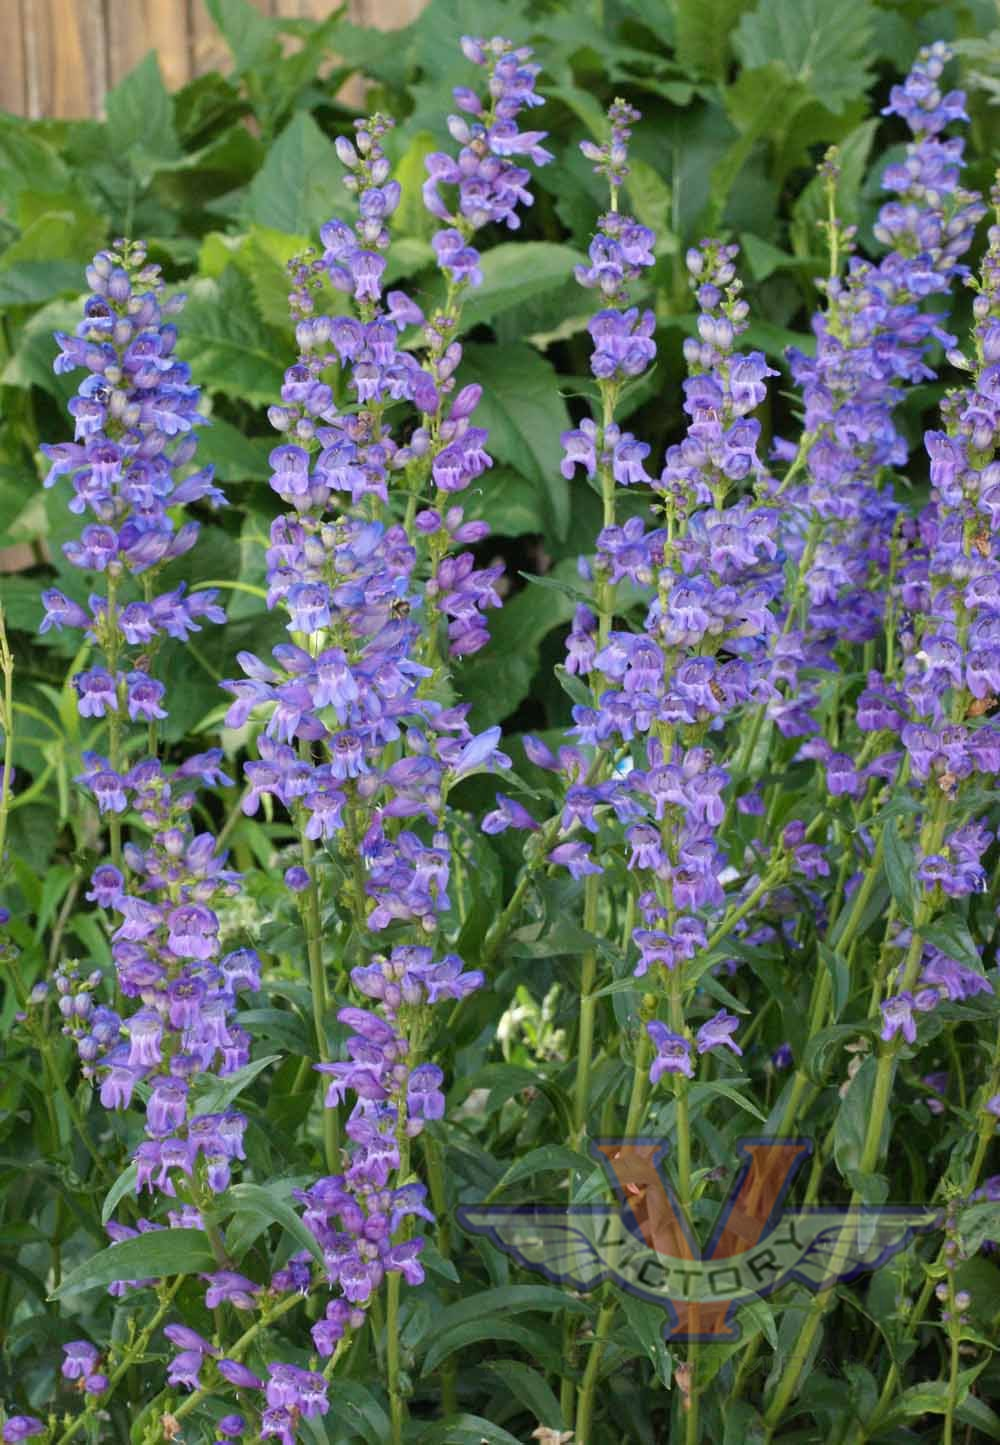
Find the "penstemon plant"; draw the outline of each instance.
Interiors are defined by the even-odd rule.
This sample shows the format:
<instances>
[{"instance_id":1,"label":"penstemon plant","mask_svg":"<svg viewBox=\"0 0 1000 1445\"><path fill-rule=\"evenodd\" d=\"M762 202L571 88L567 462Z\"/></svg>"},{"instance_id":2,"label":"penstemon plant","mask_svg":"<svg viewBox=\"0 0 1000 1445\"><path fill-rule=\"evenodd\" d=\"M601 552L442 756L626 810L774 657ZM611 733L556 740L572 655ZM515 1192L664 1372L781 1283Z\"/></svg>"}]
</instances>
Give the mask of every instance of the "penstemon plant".
<instances>
[{"instance_id":1,"label":"penstemon plant","mask_svg":"<svg viewBox=\"0 0 1000 1445\"><path fill-rule=\"evenodd\" d=\"M274 643L268 656L234 646L206 749L167 731L178 654L207 623L237 635L218 598L234 579L187 587L182 573L205 511L227 505L195 449L208 415L194 362L177 359L184 303L132 239L97 253L76 332L59 334L55 372L87 372L69 405L75 439L42 448L76 525L62 551L86 581L43 590L41 632L78 636L65 690L50 697L74 742L70 888L26 916L27 881L7 826L30 796L12 765L23 723L13 654L0 616L0 862L8 893L0 913L13 1133L32 1104L43 1148L5 1192L2 1231L24 1251L0 1289L6 1319L3 1441L382 1442L852 1441L1000 1439L992 1340L999 1307L1000 1174L989 1174L1000 1107L1000 1004L996 978L1000 647L1000 184L978 266L966 262L989 207L962 183L964 96L944 86L949 49L927 46L885 109L910 135L884 172L871 259L838 211L842 157L831 149L819 169L828 263L810 345L783 358L792 392L755 337L735 242L709 237L683 257L694 305L682 346L681 430L662 457L625 424L665 353L649 279L671 247L630 213L638 109L619 98L582 154L608 195L574 276L588 297L589 366L561 440L563 480L594 493L600 522L571 581L541 560L536 607L566 606L562 728L502 735L509 711L499 683L492 716L467 692L468 660L488 653L496 612L515 587L470 505L493 486L486 392L462 348L492 226L517 231L548 136L519 124L543 100L530 48L466 36L461 51L481 81L454 90L453 151L431 151L415 197L392 172L392 118L376 111L335 143L349 201L287 269L295 348L271 408L269 534L255 540ZM424 291L394 290L393 222L403 204L425 206L435 274ZM594 1244L593 1221L619 1217L670 1285L641 1287ZM758 1243L769 1261L732 1297L687 1290L703 1265L735 1267ZM939 418L917 446L912 396L942 372ZM793 1177L790 1266L773 1263ZM965 291L972 296L966 340L946 328Z\"/></svg>"}]
</instances>

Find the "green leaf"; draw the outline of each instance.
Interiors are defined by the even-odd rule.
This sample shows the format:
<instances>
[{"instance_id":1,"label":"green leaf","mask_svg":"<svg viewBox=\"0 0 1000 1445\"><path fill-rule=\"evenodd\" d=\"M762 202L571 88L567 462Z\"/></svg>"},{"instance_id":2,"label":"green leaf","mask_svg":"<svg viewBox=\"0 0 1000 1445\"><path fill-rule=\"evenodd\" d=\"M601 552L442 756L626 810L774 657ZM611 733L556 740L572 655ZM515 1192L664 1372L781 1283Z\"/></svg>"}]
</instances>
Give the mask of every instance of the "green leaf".
<instances>
[{"instance_id":1,"label":"green leaf","mask_svg":"<svg viewBox=\"0 0 1000 1445\"><path fill-rule=\"evenodd\" d=\"M283 1181L266 1186L250 1183L239 1183L230 1187L220 1202L221 1206L232 1204L236 1219L249 1220L266 1228L277 1222L300 1248L307 1250L322 1264L323 1253L318 1241L296 1213L287 1196L291 1187Z\"/></svg>"},{"instance_id":2,"label":"green leaf","mask_svg":"<svg viewBox=\"0 0 1000 1445\"><path fill-rule=\"evenodd\" d=\"M194 1092L198 1113L217 1113L226 1111L238 1096L264 1069L281 1060L282 1055L272 1054L255 1060L230 1074L216 1078L208 1075L202 1075Z\"/></svg>"},{"instance_id":3,"label":"green leaf","mask_svg":"<svg viewBox=\"0 0 1000 1445\"><path fill-rule=\"evenodd\" d=\"M109 133L114 137L115 150L128 157L138 177L143 179L153 172L157 158L171 160L181 155L180 148L174 128L173 106L163 81L155 51L151 50L135 68L107 95L106 106Z\"/></svg>"},{"instance_id":4,"label":"green leaf","mask_svg":"<svg viewBox=\"0 0 1000 1445\"><path fill-rule=\"evenodd\" d=\"M216 1261L206 1235L199 1229L165 1229L151 1232L118 1242L95 1254L66 1277L49 1298L61 1299L88 1289L111 1284L118 1281L145 1278L159 1278L181 1274L191 1274L214 1269Z\"/></svg>"},{"instance_id":5,"label":"green leaf","mask_svg":"<svg viewBox=\"0 0 1000 1445\"><path fill-rule=\"evenodd\" d=\"M973 1255L986 1240L1000 1240L1000 1202L983 1201L969 1206L961 1210L958 1220L958 1231L965 1255Z\"/></svg>"},{"instance_id":6,"label":"green leaf","mask_svg":"<svg viewBox=\"0 0 1000 1445\"><path fill-rule=\"evenodd\" d=\"M502 1428L476 1415L464 1413L435 1422L417 1437L417 1445L520 1445L518 1439Z\"/></svg>"},{"instance_id":7,"label":"green leaf","mask_svg":"<svg viewBox=\"0 0 1000 1445\"><path fill-rule=\"evenodd\" d=\"M516 1345L531 1357L549 1364L550 1368L556 1366L560 1358L559 1341L549 1338L541 1331L495 1314L489 1314L469 1320L455 1327L445 1327L441 1320L436 1321L435 1336L423 1362L422 1376L427 1377L446 1359L457 1351L479 1342L488 1341L491 1345L502 1342ZM561 1295L558 1304L549 1305L550 1310L565 1308L572 1295Z\"/></svg>"},{"instance_id":8,"label":"green leaf","mask_svg":"<svg viewBox=\"0 0 1000 1445\"><path fill-rule=\"evenodd\" d=\"M464 347L464 373L482 385L485 391L477 409L477 424L489 429L489 450L498 460L506 462L535 483L544 497L549 524L558 539L566 536L570 511L569 487L559 470L562 457L560 434L570 427L569 413L559 392L556 374L551 364L525 344L499 348L470 343ZM488 486L488 476L482 480Z\"/></svg>"},{"instance_id":9,"label":"green leaf","mask_svg":"<svg viewBox=\"0 0 1000 1445\"><path fill-rule=\"evenodd\" d=\"M917 884L915 876L915 861L912 847L901 838L896 816L885 821L883 836L884 863L887 882L902 917L906 923L912 924L917 906Z\"/></svg>"},{"instance_id":10,"label":"green leaf","mask_svg":"<svg viewBox=\"0 0 1000 1445\"><path fill-rule=\"evenodd\" d=\"M834 1022L838 1019L847 1003L850 993L850 969L846 959L834 949L820 940L818 946L821 960L830 975L833 991L833 1011Z\"/></svg>"},{"instance_id":11,"label":"green leaf","mask_svg":"<svg viewBox=\"0 0 1000 1445\"><path fill-rule=\"evenodd\" d=\"M82 272L78 262L67 260L26 260L7 265L5 256L0 261L0 306L37 305L44 303L61 294L78 293L81 289ZM69 217L63 217L64 231Z\"/></svg>"},{"instance_id":12,"label":"green leaf","mask_svg":"<svg viewBox=\"0 0 1000 1445\"><path fill-rule=\"evenodd\" d=\"M401 236L429 241L439 224L422 203L422 187L428 175L424 161L428 155L440 149L439 141L429 131L419 130L409 138L407 146L395 168L394 178L401 185L401 197L393 219L393 227Z\"/></svg>"},{"instance_id":13,"label":"green leaf","mask_svg":"<svg viewBox=\"0 0 1000 1445\"><path fill-rule=\"evenodd\" d=\"M205 7L232 52L237 72L241 73L261 65L278 52L273 24L246 0L205 0Z\"/></svg>"},{"instance_id":14,"label":"green leaf","mask_svg":"<svg viewBox=\"0 0 1000 1445\"><path fill-rule=\"evenodd\" d=\"M676 26L676 57L682 67L718 81L724 80L731 58L731 42L735 25L752 0L675 0Z\"/></svg>"},{"instance_id":15,"label":"green leaf","mask_svg":"<svg viewBox=\"0 0 1000 1445\"><path fill-rule=\"evenodd\" d=\"M501 1197L505 1189L522 1179L532 1177L540 1173L555 1171L561 1173L578 1171L591 1172L597 1167L594 1160L565 1146L552 1144L540 1146L531 1150L511 1165L490 1192L489 1202Z\"/></svg>"},{"instance_id":16,"label":"green leaf","mask_svg":"<svg viewBox=\"0 0 1000 1445\"><path fill-rule=\"evenodd\" d=\"M178 354L196 367L199 380L208 390L222 391L250 403L268 404L278 397L284 380L283 342L261 319L243 278L234 266L229 266L218 282L203 278L194 285L179 328Z\"/></svg>"},{"instance_id":17,"label":"green leaf","mask_svg":"<svg viewBox=\"0 0 1000 1445\"><path fill-rule=\"evenodd\" d=\"M391 1433L390 1421L384 1410L367 1387L357 1381L334 1378L327 1387L332 1417L346 1424L352 1433L362 1436L367 1445L384 1445Z\"/></svg>"},{"instance_id":18,"label":"green leaf","mask_svg":"<svg viewBox=\"0 0 1000 1445\"><path fill-rule=\"evenodd\" d=\"M136 1186L137 1171L138 1165L134 1160L119 1176L109 1190L102 1207L101 1218L102 1224L107 1224L111 1218L117 1205L126 1194L133 1194Z\"/></svg>"},{"instance_id":19,"label":"green leaf","mask_svg":"<svg viewBox=\"0 0 1000 1445\"><path fill-rule=\"evenodd\" d=\"M266 161L250 185L246 207L246 219L262 226L293 235L312 238L331 215L344 214L348 209L340 183L343 172L333 146L307 111L299 110L292 118L268 151Z\"/></svg>"},{"instance_id":20,"label":"green leaf","mask_svg":"<svg viewBox=\"0 0 1000 1445\"><path fill-rule=\"evenodd\" d=\"M626 1293L621 1293L619 1297L632 1332L639 1344L642 1352L650 1361L657 1376L665 1389L671 1389L673 1370L673 1358L663 1339L664 1314L661 1308Z\"/></svg>"},{"instance_id":21,"label":"green leaf","mask_svg":"<svg viewBox=\"0 0 1000 1445\"><path fill-rule=\"evenodd\" d=\"M866 1139L878 1064L875 1057L869 1055L850 1081L844 1096L839 1103L834 1124L834 1153L838 1169L844 1177L858 1171ZM883 1134L888 1126L888 1115L883 1121Z\"/></svg>"},{"instance_id":22,"label":"green leaf","mask_svg":"<svg viewBox=\"0 0 1000 1445\"><path fill-rule=\"evenodd\" d=\"M466 519L487 521L494 535L512 537L544 531L543 498L532 482L510 468L496 466L462 495Z\"/></svg>"},{"instance_id":23,"label":"green leaf","mask_svg":"<svg viewBox=\"0 0 1000 1445\"><path fill-rule=\"evenodd\" d=\"M572 277L574 265L586 262L586 258L572 247L543 241L502 243L485 252L481 260L482 284L471 292L462 308L461 331L467 331L480 324L490 322L508 309L561 286Z\"/></svg>"},{"instance_id":24,"label":"green leaf","mask_svg":"<svg viewBox=\"0 0 1000 1445\"><path fill-rule=\"evenodd\" d=\"M766 1124L766 1115L731 1084L720 1080L694 1083L689 1090L692 1107L698 1106L714 1095L722 1096L741 1109Z\"/></svg>"},{"instance_id":25,"label":"green leaf","mask_svg":"<svg viewBox=\"0 0 1000 1445\"><path fill-rule=\"evenodd\" d=\"M488 645L463 663L460 674L462 696L473 704L473 725L495 721L498 701L503 717L508 717L529 694L538 665L538 649L550 630L571 621L575 605L571 599L559 593L550 593L544 606L540 601L541 591L531 586L506 601L503 608L489 616L491 638Z\"/></svg>"},{"instance_id":26,"label":"green leaf","mask_svg":"<svg viewBox=\"0 0 1000 1445\"><path fill-rule=\"evenodd\" d=\"M487 1368L491 1374L498 1376L507 1394L521 1403L532 1415L539 1425L557 1430L562 1422L559 1402L543 1376L523 1363L511 1360L489 1361Z\"/></svg>"},{"instance_id":27,"label":"green leaf","mask_svg":"<svg viewBox=\"0 0 1000 1445\"><path fill-rule=\"evenodd\" d=\"M945 915L921 930L924 940L938 949L949 957L980 974L984 972L981 954L965 921L955 915Z\"/></svg>"},{"instance_id":28,"label":"green leaf","mask_svg":"<svg viewBox=\"0 0 1000 1445\"><path fill-rule=\"evenodd\" d=\"M761 0L754 12L743 15L734 38L734 49L748 71L775 63L783 66L789 77L837 114L849 100L864 93L870 81L869 62L872 15L870 0L838 0L835 5L826 0Z\"/></svg>"},{"instance_id":29,"label":"green leaf","mask_svg":"<svg viewBox=\"0 0 1000 1445\"><path fill-rule=\"evenodd\" d=\"M221 418L213 417L210 425L199 432L198 460L200 465L213 464L217 479L222 482L267 481L271 474L268 456L274 445L274 438L249 438L239 429Z\"/></svg>"}]
</instances>

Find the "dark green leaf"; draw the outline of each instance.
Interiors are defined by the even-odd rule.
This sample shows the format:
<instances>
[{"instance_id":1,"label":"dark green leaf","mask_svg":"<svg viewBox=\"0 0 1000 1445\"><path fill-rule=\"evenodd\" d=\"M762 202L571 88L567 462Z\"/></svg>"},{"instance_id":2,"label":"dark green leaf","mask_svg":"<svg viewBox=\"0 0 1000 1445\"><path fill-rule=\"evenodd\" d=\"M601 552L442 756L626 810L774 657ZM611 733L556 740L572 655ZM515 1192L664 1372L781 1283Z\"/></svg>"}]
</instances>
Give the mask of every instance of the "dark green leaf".
<instances>
[{"instance_id":1,"label":"dark green leaf","mask_svg":"<svg viewBox=\"0 0 1000 1445\"><path fill-rule=\"evenodd\" d=\"M213 1270L217 1265L206 1235L199 1229L165 1229L151 1232L118 1242L97 1253L66 1276L50 1298L62 1298L89 1289L123 1280L164 1277Z\"/></svg>"}]
</instances>

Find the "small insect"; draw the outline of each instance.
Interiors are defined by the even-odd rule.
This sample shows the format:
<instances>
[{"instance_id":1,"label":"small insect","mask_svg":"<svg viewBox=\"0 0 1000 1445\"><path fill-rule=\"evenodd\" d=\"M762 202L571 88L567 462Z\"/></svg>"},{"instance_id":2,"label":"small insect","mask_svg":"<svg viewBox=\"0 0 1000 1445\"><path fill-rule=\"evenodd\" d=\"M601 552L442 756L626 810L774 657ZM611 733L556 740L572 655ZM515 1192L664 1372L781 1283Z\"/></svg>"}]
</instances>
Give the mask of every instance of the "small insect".
<instances>
[{"instance_id":1,"label":"small insect","mask_svg":"<svg viewBox=\"0 0 1000 1445\"><path fill-rule=\"evenodd\" d=\"M708 685L715 700L720 703L725 702L725 691L715 678L711 678Z\"/></svg>"},{"instance_id":2,"label":"small insect","mask_svg":"<svg viewBox=\"0 0 1000 1445\"><path fill-rule=\"evenodd\" d=\"M984 716L997 704L997 698L989 694L981 699L973 699L968 708L966 716L972 718Z\"/></svg>"},{"instance_id":3,"label":"small insect","mask_svg":"<svg viewBox=\"0 0 1000 1445\"><path fill-rule=\"evenodd\" d=\"M406 598L393 598L389 604L389 616L396 620L401 620L406 618L411 613L411 604Z\"/></svg>"}]
</instances>

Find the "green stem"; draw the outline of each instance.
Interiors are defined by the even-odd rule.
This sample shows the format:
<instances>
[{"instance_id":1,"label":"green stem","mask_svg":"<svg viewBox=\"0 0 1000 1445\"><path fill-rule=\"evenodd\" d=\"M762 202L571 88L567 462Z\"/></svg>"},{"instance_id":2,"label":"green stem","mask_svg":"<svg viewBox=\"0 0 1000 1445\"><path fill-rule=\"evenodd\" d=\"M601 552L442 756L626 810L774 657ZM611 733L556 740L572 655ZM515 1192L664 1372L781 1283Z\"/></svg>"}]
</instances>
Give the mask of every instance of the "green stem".
<instances>
[{"instance_id":1,"label":"green stem","mask_svg":"<svg viewBox=\"0 0 1000 1445\"><path fill-rule=\"evenodd\" d=\"M321 1063L331 1062L326 1030L328 1004L322 948L322 936L318 889L314 868L314 851L312 841L306 836L304 824L300 819L298 829L304 867L309 875L309 884L302 896L302 910L306 941L313 1018L318 1056ZM340 1163L339 1131L337 1110L321 1104L323 1120L324 1154L328 1174L335 1174ZM320 1075L320 1087L324 1088L324 1076Z\"/></svg>"},{"instance_id":2,"label":"green stem","mask_svg":"<svg viewBox=\"0 0 1000 1445\"><path fill-rule=\"evenodd\" d=\"M583 1376L577 1409L574 1439L575 1445L589 1445L595 1393L604 1349L615 1315L617 1303L609 1288L599 1313Z\"/></svg>"},{"instance_id":3,"label":"green stem","mask_svg":"<svg viewBox=\"0 0 1000 1445\"><path fill-rule=\"evenodd\" d=\"M422 1136L426 1163L428 1184L437 1226L437 1248L443 1260L451 1261L451 1242L450 1215L444 1175L442 1152L435 1138L426 1129ZM442 1393L442 1410L446 1417L458 1413L457 1376L457 1359L453 1353L441 1365Z\"/></svg>"},{"instance_id":4,"label":"green stem","mask_svg":"<svg viewBox=\"0 0 1000 1445\"><path fill-rule=\"evenodd\" d=\"M0 876L4 869L7 823L9 810L14 738L13 671L14 665L8 642L2 607L0 607L0 666L3 676L3 714L1 719L4 733L4 754L2 770L0 777Z\"/></svg>"},{"instance_id":5,"label":"green stem","mask_svg":"<svg viewBox=\"0 0 1000 1445\"><path fill-rule=\"evenodd\" d=\"M597 970L597 952L592 946L584 956L580 984L579 1035L573 1114L573 1148L579 1148L585 1129L593 1049L596 1002L594 992ZM591 874L585 879L583 929L592 936L597 930L599 893L598 888L598 875Z\"/></svg>"}]
</instances>

